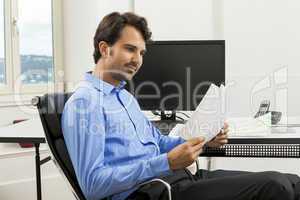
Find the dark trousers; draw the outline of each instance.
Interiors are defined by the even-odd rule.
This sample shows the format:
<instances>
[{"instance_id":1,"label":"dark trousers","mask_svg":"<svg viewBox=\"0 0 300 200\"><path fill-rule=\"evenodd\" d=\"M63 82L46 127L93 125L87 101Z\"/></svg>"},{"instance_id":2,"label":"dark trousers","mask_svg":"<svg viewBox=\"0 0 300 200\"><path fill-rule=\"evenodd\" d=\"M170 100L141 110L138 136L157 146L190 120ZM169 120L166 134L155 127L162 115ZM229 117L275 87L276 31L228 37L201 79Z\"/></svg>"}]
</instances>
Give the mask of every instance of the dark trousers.
<instances>
[{"instance_id":1,"label":"dark trousers","mask_svg":"<svg viewBox=\"0 0 300 200\"><path fill-rule=\"evenodd\" d=\"M300 200L300 179L297 175L289 174L285 174L277 172L252 172L232 171L218 170L214 171L200 170L194 175L190 174L188 170L178 170L173 175L164 177L159 177L171 184L172 188L172 199L175 200L252 200ZM158 183L147 185L139 189L127 198L129 200L166 200L168 199L166 190L162 185Z\"/></svg>"}]
</instances>

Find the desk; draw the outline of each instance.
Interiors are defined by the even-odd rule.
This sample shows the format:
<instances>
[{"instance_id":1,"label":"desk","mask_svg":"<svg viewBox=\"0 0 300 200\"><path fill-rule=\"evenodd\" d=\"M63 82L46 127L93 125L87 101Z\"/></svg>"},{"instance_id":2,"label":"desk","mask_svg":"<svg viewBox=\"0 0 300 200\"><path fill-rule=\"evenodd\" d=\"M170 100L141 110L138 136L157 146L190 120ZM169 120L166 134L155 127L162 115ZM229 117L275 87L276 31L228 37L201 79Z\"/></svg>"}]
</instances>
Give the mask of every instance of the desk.
<instances>
[{"instance_id":1,"label":"desk","mask_svg":"<svg viewBox=\"0 0 300 200\"><path fill-rule=\"evenodd\" d=\"M206 147L202 156L227 157L266 157L273 158L271 157L284 158L300 158L300 127L295 127L293 133L287 132L283 133L273 132L273 129L270 134L263 136L249 137L251 136L229 136L228 144L225 145L220 148L214 148Z\"/></svg>"},{"instance_id":2,"label":"desk","mask_svg":"<svg viewBox=\"0 0 300 200\"><path fill-rule=\"evenodd\" d=\"M204 156L208 157L207 169L211 169L211 157L232 157L265 158L300 158L300 127L295 127L292 129L286 129L287 131L279 133L278 129L273 129L270 134L263 136L233 136L229 136L228 144L225 145L220 148L215 148L205 147L203 153L199 156ZM294 130L290 132L289 130Z\"/></svg>"},{"instance_id":3,"label":"desk","mask_svg":"<svg viewBox=\"0 0 300 200\"><path fill-rule=\"evenodd\" d=\"M0 143L30 143L34 144L35 148L35 157L36 177L37 199L37 200L41 200L42 199L41 190L41 179L40 166L51 159L48 157L42 160L40 160L39 148L41 143L46 143L43 130L40 120L40 119L36 118L38 119L34 119L21 122L10 126L2 127L0 129Z\"/></svg>"}]
</instances>

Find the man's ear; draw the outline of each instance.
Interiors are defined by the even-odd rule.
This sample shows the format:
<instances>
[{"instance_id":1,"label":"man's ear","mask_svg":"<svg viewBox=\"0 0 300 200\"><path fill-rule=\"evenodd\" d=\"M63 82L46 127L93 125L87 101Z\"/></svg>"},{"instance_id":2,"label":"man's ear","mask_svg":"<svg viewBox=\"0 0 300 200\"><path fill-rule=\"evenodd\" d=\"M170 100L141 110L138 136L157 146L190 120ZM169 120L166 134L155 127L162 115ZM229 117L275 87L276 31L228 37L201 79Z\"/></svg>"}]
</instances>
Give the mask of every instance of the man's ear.
<instances>
[{"instance_id":1,"label":"man's ear","mask_svg":"<svg viewBox=\"0 0 300 200\"><path fill-rule=\"evenodd\" d=\"M105 58L106 57L109 55L109 46L105 41L101 41L100 43L99 41L98 47L101 54L101 57Z\"/></svg>"}]
</instances>

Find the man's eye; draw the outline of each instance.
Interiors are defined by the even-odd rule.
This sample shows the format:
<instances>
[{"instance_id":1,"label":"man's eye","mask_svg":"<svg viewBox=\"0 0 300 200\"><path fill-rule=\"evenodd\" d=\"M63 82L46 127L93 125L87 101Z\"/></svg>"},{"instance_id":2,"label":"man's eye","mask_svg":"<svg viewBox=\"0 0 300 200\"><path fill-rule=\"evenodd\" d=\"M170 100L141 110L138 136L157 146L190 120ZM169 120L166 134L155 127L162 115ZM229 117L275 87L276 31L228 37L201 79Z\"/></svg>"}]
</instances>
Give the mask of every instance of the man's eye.
<instances>
[{"instance_id":1,"label":"man's eye","mask_svg":"<svg viewBox=\"0 0 300 200\"><path fill-rule=\"evenodd\" d=\"M134 48L128 47L127 46L127 50L131 52L134 52Z\"/></svg>"}]
</instances>

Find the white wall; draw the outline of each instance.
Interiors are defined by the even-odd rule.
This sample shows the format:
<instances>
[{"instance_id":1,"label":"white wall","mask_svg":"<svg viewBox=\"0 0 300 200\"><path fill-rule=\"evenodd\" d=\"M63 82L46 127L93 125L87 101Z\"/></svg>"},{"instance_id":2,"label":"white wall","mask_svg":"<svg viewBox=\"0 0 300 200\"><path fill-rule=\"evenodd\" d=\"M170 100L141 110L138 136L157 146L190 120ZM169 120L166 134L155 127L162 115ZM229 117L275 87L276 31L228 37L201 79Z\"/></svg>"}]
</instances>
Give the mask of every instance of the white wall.
<instances>
[{"instance_id":1,"label":"white wall","mask_svg":"<svg viewBox=\"0 0 300 200\"><path fill-rule=\"evenodd\" d=\"M149 21L154 34L154 39L160 40L183 39L226 39L226 78L229 87L228 92L228 106L229 116L246 116L253 115L256 111L261 100L266 99L271 99L271 109L281 110L290 116L300 115L300 109L294 109L299 107L298 99L300 95L297 90L297 86L300 82L300 68L298 68L300 61L297 56L299 41L300 28L297 24L299 5L299 1L271 0L241 0L211 1L207 0L183 2L170 0L161 2L155 1L136 1L135 11L140 14L144 15ZM279 84L274 83L274 75L276 75L278 70L287 67L288 75L287 83ZM267 78L271 86L265 86L261 81ZM281 95L279 88L283 89L287 89L287 96L284 96L285 90ZM157 11L165 12L163 15L156 15ZM254 91L259 87L267 87L256 92Z\"/></svg>"},{"instance_id":2,"label":"white wall","mask_svg":"<svg viewBox=\"0 0 300 200\"><path fill-rule=\"evenodd\" d=\"M68 81L77 82L82 76L85 71L93 66L92 53L93 49L92 38L97 25L103 16L112 11L128 11L134 8L135 12L146 17L149 23L155 40L204 39L226 39L226 77L228 88L228 106L229 116L251 116L256 112L261 100L267 98L272 100L271 109L279 109L287 105L289 109L287 113L291 116L300 115L299 102L300 94L296 88L300 82L300 74L298 50L300 43L300 27L298 25L300 2L295 0L191 0L185 3L179 0L151 1L134 1L134 6L130 0L120 2L105 0L100 1L90 0L85 2L66 0L64 4L64 36L66 77ZM288 83L274 84L274 77L281 68L283 72L278 75L282 75L285 71L287 66ZM275 95L279 93L281 89L288 89L288 101L279 99Z\"/></svg>"},{"instance_id":3,"label":"white wall","mask_svg":"<svg viewBox=\"0 0 300 200\"><path fill-rule=\"evenodd\" d=\"M212 39L213 31L214 28L211 22L212 16L212 5L206 1L192 1L192 3L198 5L194 7L189 4L183 7L180 3L174 4L172 0L160 2L156 1L135 1L133 4L133 0L120 1L114 0L88 0L84 2L82 1L67 0L63 2L64 30L64 56L65 76L67 84L67 90L70 91L82 77L84 72L90 69L94 66L92 54L93 54L93 36L97 26L103 16L113 11L125 12L126 11L132 11L134 6L136 12L146 17L149 21L152 32L153 30L154 39L173 39L180 39L180 37L184 37L184 39ZM185 15L184 19L188 20L192 17L194 23L198 24L197 31L193 30L194 25L192 24L183 22L181 13L189 13L192 15ZM168 10L168 14L163 16L155 14L157 10L161 10L161 12ZM181 30L185 33L178 31L178 27L184 26ZM168 8L170 4L175 5L173 8ZM194 8L193 12L189 12L190 8ZM198 6L200 7L200 12L198 12ZM197 37L200 33L201 38ZM159 3L159 7L155 6ZM168 33L172 31L172 35Z\"/></svg>"},{"instance_id":4,"label":"white wall","mask_svg":"<svg viewBox=\"0 0 300 200\"><path fill-rule=\"evenodd\" d=\"M93 67L92 52L93 54L92 38L97 25L103 16L112 11L126 11L134 9L136 13L145 16L148 20L155 40L214 39L226 39L226 79L228 83L228 106L229 116L249 116L255 113L261 100L266 98L271 99L271 109L280 109L290 116L300 115L298 99L300 95L297 89L297 85L300 81L299 57L297 53L299 43L300 27L296 25L299 17L298 11L300 7L299 2L294 0L242 0L238 1L232 0L192 0L185 3L181 1L168 0L164 1L134 1L134 7L131 1L116 2L107 0L103 1L90 0L85 2L66 0L64 4L64 35L66 79L74 84L82 77L82 73ZM277 70L288 66L288 84L274 84L274 76ZM261 81L267 79L271 86L254 93ZM275 97L279 93L279 89L288 88L288 96ZM288 107L288 111L284 111L284 107ZM164 14L156 14L160 12Z\"/></svg>"},{"instance_id":5,"label":"white wall","mask_svg":"<svg viewBox=\"0 0 300 200\"><path fill-rule=\"evenodd\" d=\"M226 41L227 48L226 57L226 78L228 82L233 82L233 86L230 87L229 94L230 98L228 110L235 116L252 114L257 108L259 101L265 98L271 98L271 104L275 110L275 95L278 91L279 84L274 84L273 79L274 74L279 69L287 67L288 73L288 83L284 83L280 86L288 89L288 100L284 103L288 105L288 116L300 115L299 100L300 95L296 87L300 82L300 67L299 69L300 60L297 54L300 43L300 27L296 25L300 16L299 11L300 5L298 1L290 0L262 0L227 0L224 1L223 22L224 29L223 36ZM270 86L253 95L252 90L264 79L270 77ZM254 100L254 105L251 105L251 96ZM276 107L281 107L282 103L277 103Z\"/></svg>"},{"instance_id":6,"label":"white wall","mask_svg":"<svg viewBox=\"0 0 300 200\"><path fill-rule=\"evenodd\" d=\"M93 54L93 37L96 30L97 26L102 18L107 14L113 11L125 12L131 10L132 4L130 0L121 1L113 0L88 0L84 1L80 0L63 0L64 32L64 56L65 76L67 83L67 90L72 90L73 86L77 84L79 80L83 77L84 72L88 71L94 67Z\"/></svg>"},{"instance_id":7,"label":"white wall","mask_svg":"<svg viewBox=\"0 0 300 200\"><path fill-rule=\"evenodd\" d=\"M214 34L213 33L214 29L213 16L213 5L211 1L203 0L191 0L187 3L183 3L182 1L167 0L163 1L155 0L150 1L135 1L135 12L143 16L145 16L153 33L153 40L180 40L213 39Z\"/></svg>"}]
</instances>

